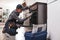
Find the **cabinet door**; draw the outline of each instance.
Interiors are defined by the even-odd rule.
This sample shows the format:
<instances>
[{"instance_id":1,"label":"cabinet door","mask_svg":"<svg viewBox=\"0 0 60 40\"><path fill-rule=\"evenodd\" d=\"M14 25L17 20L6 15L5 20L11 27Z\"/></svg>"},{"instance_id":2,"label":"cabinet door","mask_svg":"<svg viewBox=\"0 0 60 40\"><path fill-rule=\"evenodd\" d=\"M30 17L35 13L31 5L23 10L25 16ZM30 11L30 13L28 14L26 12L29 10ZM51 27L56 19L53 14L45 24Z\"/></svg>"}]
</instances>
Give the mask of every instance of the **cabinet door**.
<instances>
[{"instance_id":1,"label":"cabinet door","mask_svg":"<svg viewBox=\"0 0 60 40\"><path fill-rule=\"evenodd\" d=\"M3 10L1 8L0 10L0 18L2 18L3 14Z\"/></svg>"},{"instance_id":2,"label":"cabinet door","mask_svg":"<svg viewBox=\"0 0 60 40\"><path fill-rule=\"evenodd\" d=\"M37 4L35 4L29 9L31 9L33 14L32 15L30 21L31 24L38 24L38 9Z\"/></svg>"},{"instance_id":3,"label":"cabinet door","mask_svg":"<svg viewBox=\"0 0 60 40\"><path fill-rule=\"evenodd\" d=\"M48 23L47 22L47 5L42 3L43 4L38 4L38 24Z\"/></svg>"}]
</instances>

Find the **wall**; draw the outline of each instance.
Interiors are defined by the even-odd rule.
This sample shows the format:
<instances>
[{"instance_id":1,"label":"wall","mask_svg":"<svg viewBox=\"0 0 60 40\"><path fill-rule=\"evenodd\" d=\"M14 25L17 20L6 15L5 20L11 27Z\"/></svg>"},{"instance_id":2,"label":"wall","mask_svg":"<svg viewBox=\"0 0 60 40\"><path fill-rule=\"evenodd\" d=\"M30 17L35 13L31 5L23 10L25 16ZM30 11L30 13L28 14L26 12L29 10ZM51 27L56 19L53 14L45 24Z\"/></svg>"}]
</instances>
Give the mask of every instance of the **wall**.
<instances>
[{"instance_id":1,"label":"wall","mask_svg":"<svg viewBox=\"0 0 60 40\"><path fill-rule=\"evenodd\" d=\"M26 0L27 5L29 6L35 3L36 2L40 2L47 3L47 0Z\"/></svg>"},{"instance_id":2,"label":"wall","mask_svg":"<svg viewBox=\"0 0 60 40\"><path fill-rule=\"evenodd\" d=\"M47 22L48 26L47 24L48 28L47 27L48 31L49 35L50 33L51 40L60 40L60 0L57 1L53 3L49 4L48 5L48 11L47 9L48 12L48 16L47 14L48 18L47 20L49 21L47 21L48 23Z\"/></svg>"},{"instance_id":3,"label":"wall","mask_svg":"<svg viewBox=\"0 0 60 40\"><path fill-rule=\"evenodd\" d=\"M23 0L4 0L6 1L2 0L0 2L0 7L3 7L3 9L10 9L10 12L15 9L17 4L22 4Z\"/></svg>"}]
</instances>

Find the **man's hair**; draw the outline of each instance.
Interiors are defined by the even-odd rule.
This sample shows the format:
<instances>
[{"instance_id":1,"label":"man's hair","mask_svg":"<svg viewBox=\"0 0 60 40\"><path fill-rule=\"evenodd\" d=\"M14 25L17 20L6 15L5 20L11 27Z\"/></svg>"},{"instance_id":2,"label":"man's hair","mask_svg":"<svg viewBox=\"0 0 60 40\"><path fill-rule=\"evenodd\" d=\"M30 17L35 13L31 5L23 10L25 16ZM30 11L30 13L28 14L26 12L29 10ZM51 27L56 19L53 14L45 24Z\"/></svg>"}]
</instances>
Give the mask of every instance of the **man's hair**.
<instances>
[{"instance_id":1,"label":"man's hair","mask_svg":"<svg viewBox=\"0 0 60 40\"><path fill-rule=\"evenodd\" d=\"M19 4L16 6L16 9L23 9L23 6Z\"/></svg>"}]
</instances>

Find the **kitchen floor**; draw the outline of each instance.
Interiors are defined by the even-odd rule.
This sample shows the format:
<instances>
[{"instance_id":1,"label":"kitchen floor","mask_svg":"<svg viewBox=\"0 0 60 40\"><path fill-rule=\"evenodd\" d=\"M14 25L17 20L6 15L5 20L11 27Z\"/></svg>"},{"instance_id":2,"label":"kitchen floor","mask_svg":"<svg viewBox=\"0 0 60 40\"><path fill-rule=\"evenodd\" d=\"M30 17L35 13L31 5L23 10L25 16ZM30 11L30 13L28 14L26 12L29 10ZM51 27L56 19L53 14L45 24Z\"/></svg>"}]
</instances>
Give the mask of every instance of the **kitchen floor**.
<instances>
[{"instance_id":1,"label":"kitchen floor","mask_svg":"<svg viewBox=\"0 0 60 40\"><path fill-rule=\"evenodd\" d=\"M4 24L2 23L0 23L0 40L3 40L3 35L2 31Z\"/></svg>"}]
</instances>

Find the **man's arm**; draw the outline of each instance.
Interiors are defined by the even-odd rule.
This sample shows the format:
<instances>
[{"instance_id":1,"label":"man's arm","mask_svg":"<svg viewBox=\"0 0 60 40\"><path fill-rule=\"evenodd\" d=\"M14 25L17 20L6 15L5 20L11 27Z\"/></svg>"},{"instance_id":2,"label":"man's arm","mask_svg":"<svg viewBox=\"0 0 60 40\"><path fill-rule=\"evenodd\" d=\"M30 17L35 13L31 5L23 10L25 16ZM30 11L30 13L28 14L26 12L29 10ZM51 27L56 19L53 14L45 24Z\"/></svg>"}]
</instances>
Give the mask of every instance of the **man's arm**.
<instances>
[{"instance_id":1,"label":"man's arm","mask_svg":"<svg viewBox=\"0 0 60 40\"><path fill-rule=\"evenodd\" d=\"M31 17L32 15L33 14L28 14L28 17L27 17L21 20L24 21Z\"/></svg>"},{"instance_id":2,"label":"man's arm","mask_svg":"<svg viewBox=\"0 0 60 40\"><path fill-rule=\"evenodd\" d=\"M15 14L11 16L19 22L23 22L29 18L29 16L30 18L32 14L31 14L26 18L22 19L18 18L19 17Z\"/></svg>"}]
</instances>

